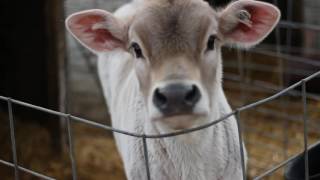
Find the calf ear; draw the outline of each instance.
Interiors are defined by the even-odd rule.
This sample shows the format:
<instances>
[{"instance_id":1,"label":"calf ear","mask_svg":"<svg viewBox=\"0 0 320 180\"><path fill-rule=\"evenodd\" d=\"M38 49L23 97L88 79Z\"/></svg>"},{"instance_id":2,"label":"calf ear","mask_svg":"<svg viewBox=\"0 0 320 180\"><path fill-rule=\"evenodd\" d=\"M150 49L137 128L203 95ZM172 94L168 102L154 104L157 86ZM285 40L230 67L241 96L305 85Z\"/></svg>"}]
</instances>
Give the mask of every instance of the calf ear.
<instances>
[{"instance_id":1,"label":"calf ear","mask_svg":"<svg viewBox=\"0 0 320 180\"><path fill-rule=\"evenodd\" d=\"M225 9L220 12L219 17L219 28L218 32L222 39L225 43L230 45L234 45L247 48L257 44L263 40L273 29L278 22L280 18L280 12L278 8L271 4L252 0L238 0L228 5Z\"/></svg>"},{"instance_id":2,"label":"calf ear","mask_svg":"<svg viewBox=\"0 0 320 180\"><path fill-rule=\"evenodd\" d=\"M113 50L117 48L125 48L126 36L127 32L125 26L110 13L103 10L93 9L79 12L71 15L66 19L66 26L69 32L82 44L90 50L95 53L99 53Z\"/></svg>"}]
</instances>

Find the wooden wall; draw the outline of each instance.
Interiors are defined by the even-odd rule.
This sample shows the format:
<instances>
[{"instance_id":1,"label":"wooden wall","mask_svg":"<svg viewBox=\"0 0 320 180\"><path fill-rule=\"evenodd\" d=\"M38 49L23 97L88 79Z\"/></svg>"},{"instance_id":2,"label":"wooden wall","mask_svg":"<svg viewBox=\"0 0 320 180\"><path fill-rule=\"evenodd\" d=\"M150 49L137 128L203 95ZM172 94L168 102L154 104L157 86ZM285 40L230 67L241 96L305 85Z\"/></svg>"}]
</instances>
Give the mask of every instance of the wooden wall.
<instances>
[{"instance_id":1,"label":"wooden wall","mask_svg":"<svg viewBox=\"0 0 320 180\"><path fill-rule=\"evenodd\" d=\"M64 110L64 104L62 101L65 92L63 75L64 71L65 52L64 43L63 11L63 0L46 0L16 1L2 0L0 3L0 43L0 95L7 96L41 106L56 110ZM52 120L45 120L49 118L44 114L40 113L24 108L15 107L15 114L19 116L19 119L37 122L48 128L55 139L59 139L60 132L60 123L58 119Z\"/></svg>"}]
</instances>

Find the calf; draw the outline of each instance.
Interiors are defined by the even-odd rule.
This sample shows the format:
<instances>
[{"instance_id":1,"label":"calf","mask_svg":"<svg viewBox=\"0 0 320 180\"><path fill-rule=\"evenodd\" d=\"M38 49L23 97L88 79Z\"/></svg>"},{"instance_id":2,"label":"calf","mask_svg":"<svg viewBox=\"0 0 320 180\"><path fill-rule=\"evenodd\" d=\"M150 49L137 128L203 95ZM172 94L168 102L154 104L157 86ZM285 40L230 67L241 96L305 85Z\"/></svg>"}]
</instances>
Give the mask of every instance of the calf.
<instances>
[{"instance_id":1,"label":"calf","mask_svg":"<svg viewBox=\"0 0 320 180\"><path fill-rule=\"evenodd\" d=\"M197 126L215 120L231 111L222 88L222 70L221 49L223 45L235 46L248 48L262 41L272 30L278 21L280 16L279 9L269 4L251 0L241 0L233 2L224 9L216 10L211 8L204 0L137 0L123 6L113 14L97 9L84 11L71 15L66 21L67 28L76 39L98 56L98 69L106 100L111 114L113 127L119 129L142 134L161 134ZM233 116L229 119L209 128L197 132L170 138L148 140L150 169L152 178L159 180L219 180L223 179L232 180L241 179L241 162L236 121ZM140 139L120 134L115 134L116 143L124 163L127 178L131 180L142 180L147 178L145 168L142 141Z\"/></svg>"}]
</instances>

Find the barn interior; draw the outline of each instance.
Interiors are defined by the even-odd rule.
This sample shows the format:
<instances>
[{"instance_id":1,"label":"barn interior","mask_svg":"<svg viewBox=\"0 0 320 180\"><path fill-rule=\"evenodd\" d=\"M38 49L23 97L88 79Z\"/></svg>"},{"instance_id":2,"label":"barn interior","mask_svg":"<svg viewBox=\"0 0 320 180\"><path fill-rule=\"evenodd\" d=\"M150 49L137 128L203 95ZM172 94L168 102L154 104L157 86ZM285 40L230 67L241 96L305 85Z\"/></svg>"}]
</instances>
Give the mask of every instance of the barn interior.
<instances>
[{"instance_id":1,"label":"barn interior","mask_svg":"<svg viewBox=\"0 0 320 180\"><path fill-rule=\"evenodd\" d=\"M124 0L54 0L35 0L31 1L1 1L0 17L2 17L0 32L1 45L0 66L0 96L7 97L46 108L83 118L105 125L110 125L110 118L104 101L96 68L96 57L76 42L65 30L64 20L67 15L81 10L97 8L113 11L128 1ZM317 0L304 1L300 0L265 0L278 6L283 14L279 25L262 44L249 50L223 49L224 63L224 90L233 109L270 96L312 74L320 70L320 36L320 22L317 17L320 4ZM16 153L18 165L55 179L74 179L74 170L71 165L67 118L53 115L13 104L14 124L11 128L7 101L0 100L0 160L14 163ZM278 99L242 113L240 117L242 125L242 130L249 157L248 166L248 180L256 177L296 154L303 152L304 142L303 109L300 86ZM112 132L96 128L83 123L71 122L77 178L89 180L112 179L125 179L122 163L113 140ZM308 141L310 145L320 140L320 79L316 78L307 83L307 99L309 124ZM16 179L15 169L0 161L0 177L4 180ZM265 179L275 180L282 179L285 168L281 168ZM218 9L225 6L230 0L212 0L208 3ZM32 174L19 170L19 179L32 180L38 178ZM12 128L14 128L16 148L12 147Z\"/></svg>"}]
</instances>

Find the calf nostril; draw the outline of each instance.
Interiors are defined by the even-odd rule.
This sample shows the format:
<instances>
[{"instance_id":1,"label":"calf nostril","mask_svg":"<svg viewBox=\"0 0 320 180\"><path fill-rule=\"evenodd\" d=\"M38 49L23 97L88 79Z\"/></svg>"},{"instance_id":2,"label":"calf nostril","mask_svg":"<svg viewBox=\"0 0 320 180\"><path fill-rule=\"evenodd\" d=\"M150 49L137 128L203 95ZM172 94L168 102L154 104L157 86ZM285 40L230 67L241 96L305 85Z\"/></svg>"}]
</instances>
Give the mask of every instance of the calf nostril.
<instances>
[{"instance_id":1,"label":"calf nostril","mask_svg":"<svg viewBox=\"0 0 320 180\"><path fill-rule=\"evenodd\" d=\"M164 108L167 104L167 99L165 95L161 93L159 89L156 89L154 96L154 99L153 100L156 106L161 107L159 108Z\"/></svg>"},{"instance_id":2,"label":"calf nostril","mask_svg":"<svg viewBox=\"0 0 320 180\"><path fill-rule=\"evenodd\" d=\"M193 85L191 89L186 95L184 98L184 102L188 105L190 106L194 106L199 100L201 95L200 96L200 92L198 88L194 85Z\"/></svg>"}]
</instances>

